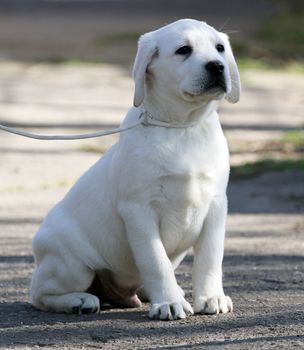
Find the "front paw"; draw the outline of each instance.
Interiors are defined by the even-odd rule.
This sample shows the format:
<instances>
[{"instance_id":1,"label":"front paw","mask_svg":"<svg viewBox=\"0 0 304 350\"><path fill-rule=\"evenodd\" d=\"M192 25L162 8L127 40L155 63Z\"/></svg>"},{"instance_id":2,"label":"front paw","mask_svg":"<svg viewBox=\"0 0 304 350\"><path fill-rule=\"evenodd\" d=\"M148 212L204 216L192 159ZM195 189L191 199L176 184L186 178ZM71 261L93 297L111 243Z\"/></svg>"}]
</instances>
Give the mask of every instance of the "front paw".
<instances>
[{"instance_id":1,"label":"front paw","mask_svg":"<svg viewBox=\"0 0 304 350\"><path fill-rule=\"evenodd\" d=\"M215 314L231 312L233 311L233 306L231 298L229 296L221 295L217 295L219 296L207 297L198 297L194 304L194 311L195 313L204 314Z\"/></svg>"},{"instance_id":2,"label":"front paw","mask_svg":"<svg viewBox=\"0 0 304 350\"><path fill-rule=\"evenodd\" d=\"M152 319L166 320L170 320L185 319L187 315L192 314L193 314L193 310L190 304L185 300L179 302L162 303L158 303L152 304L149 313L149 317Z\"/></svg>"}]
</instances>

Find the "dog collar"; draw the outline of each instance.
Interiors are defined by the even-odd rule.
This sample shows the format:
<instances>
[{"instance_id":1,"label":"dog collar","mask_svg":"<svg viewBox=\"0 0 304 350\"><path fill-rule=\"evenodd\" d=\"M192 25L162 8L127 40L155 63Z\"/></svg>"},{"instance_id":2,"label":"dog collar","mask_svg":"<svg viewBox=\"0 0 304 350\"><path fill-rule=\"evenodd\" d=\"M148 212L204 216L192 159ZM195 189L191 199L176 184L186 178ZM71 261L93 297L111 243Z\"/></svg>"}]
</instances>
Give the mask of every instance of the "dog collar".
<instances>
[{"instance_id":1,"label":"dog collar","mask_svg":"<svg viewBox=\"0 0 304 350\"><path fill-rule=\"evenodd\" d=\"M139 119L143 118L142 119L142 125L147 126L153 126L169 128L186 128L195 126L198 123L175 123L163 121L157 119L149 112L145 110L143 110L143 111L140 115Z\"/></svg>"}]
</instances>

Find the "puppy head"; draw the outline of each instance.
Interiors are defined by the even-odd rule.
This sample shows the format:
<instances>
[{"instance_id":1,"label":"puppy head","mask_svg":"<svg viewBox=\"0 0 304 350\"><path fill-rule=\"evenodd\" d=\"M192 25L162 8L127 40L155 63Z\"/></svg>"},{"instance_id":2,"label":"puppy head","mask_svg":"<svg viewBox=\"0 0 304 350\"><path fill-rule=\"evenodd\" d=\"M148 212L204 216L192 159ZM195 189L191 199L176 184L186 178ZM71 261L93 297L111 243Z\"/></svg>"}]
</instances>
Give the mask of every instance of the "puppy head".
<instances>
[{"instance_id":1,"label":"puppy head","mask_svg":"<svg viewBox=\"0 0 304 350\"><path fill-rule=\"evenodd\" d=\"M235 103L239 100L241 87L239 74L227 35L219 32L204 22L188 19L183 19L152 32L144 34L139 40L138 49L133 70L133 75L135 82L134 106L138 106L143 102L145 94L149 93L149 89L153 86L161 93L190 102L218 100L224 97L231 103Z\"/></svg>"}]
</instances>

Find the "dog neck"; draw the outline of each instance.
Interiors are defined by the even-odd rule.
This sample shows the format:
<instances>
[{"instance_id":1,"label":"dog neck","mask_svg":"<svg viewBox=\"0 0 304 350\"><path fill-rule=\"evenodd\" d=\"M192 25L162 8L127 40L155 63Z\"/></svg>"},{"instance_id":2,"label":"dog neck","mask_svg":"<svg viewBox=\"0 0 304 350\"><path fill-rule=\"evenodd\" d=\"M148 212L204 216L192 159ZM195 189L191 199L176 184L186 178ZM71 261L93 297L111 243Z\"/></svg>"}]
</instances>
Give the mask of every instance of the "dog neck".
<instances>
[{"instance_id":1,"label":"dog neck","mask_svg":"<svg viewBox=\"0 0 304 350\"><path fill-rule=\"evenodd\" d=\"M166 99L166 96L157 97L151 94L150 93L145 99L142 106L142 110L146 115L144 124L149 125L168 127L179 128L194 126L203 123L212 113L212 112L216 110L218 105L218 101L203 101L197 102L181 101L177 98L172 104L172 99Z\"/></svg>"}]
</instances>

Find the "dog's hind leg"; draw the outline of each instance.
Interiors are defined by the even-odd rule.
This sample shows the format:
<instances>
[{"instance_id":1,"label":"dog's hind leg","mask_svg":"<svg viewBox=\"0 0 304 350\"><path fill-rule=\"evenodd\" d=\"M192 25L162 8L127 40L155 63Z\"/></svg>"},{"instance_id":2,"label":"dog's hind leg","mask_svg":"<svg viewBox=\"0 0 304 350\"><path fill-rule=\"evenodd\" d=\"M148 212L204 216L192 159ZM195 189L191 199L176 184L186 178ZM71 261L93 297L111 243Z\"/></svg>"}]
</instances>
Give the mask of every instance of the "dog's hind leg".
<instances>
[{"instance_id":1,"label":"dog's hind leg","mask_svg":"<svg viewBox=\"0 0 304 350\"><path fill-rule=\"evenodd\" d=\"M54 256L48 256L43 259L34 272L31 285L31 299L34 306L44 311L52 311L56 312L81 314L98 312L100 309L100 304L99 299L95 296L86 292L93 280L95 273L76 259L65 259Z\"/></svg>"},{"instance_id":2,"label":"dog's hind leg","mask_svg":"<svg viewBox=\"0 0 304 350\"><path fill-rule=\"evenodd\" d=\"M73 292L74 293L69 293L61 295L46 295L41 298L42 303L51 311L60 312L79 314L95 313L99 312L100 308L99 299L95 296L89 293L85 293Z\"/></svg>"}]
</instances>

